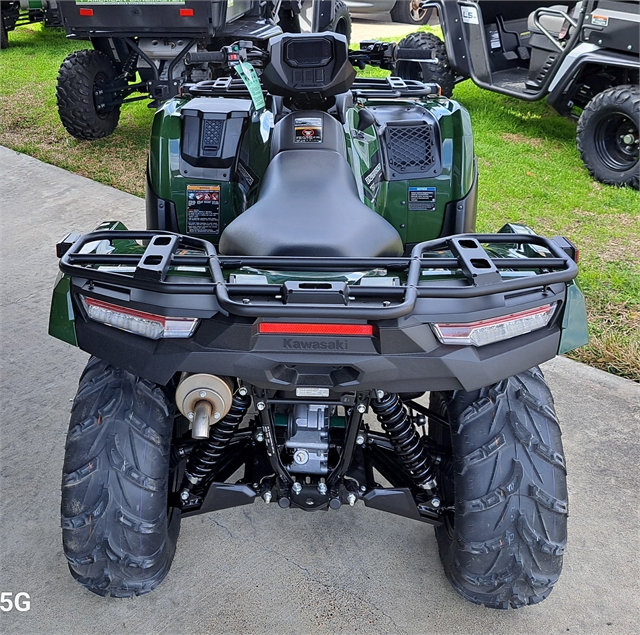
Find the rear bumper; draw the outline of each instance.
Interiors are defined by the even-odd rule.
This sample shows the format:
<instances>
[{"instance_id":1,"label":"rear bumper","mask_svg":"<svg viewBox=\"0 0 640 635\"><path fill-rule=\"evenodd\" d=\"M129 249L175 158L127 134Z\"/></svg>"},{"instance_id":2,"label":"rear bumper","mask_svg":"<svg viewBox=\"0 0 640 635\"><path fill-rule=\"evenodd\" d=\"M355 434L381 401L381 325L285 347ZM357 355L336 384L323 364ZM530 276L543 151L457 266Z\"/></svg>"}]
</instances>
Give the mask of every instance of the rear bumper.
<instances>
[{"instance_id":1,"label":"rear bumper","mask_svg":"<svg viewBox=\"0 0 640 635\"><path fill-rule=\"evenodd\" d=\"M64 247L60 265L66 290L58 294L50 328L71 320L79 348L164 386L179 372L206 373L236 377L259 387L289 391L299 387L327 387L337 393L379 388L392 392L474 389L497 382L554 357L559 348L567 299L567 286L578 272L575 264L557 243L531 234L459 235L416 245L410 257L381 259L218 256L211 243L164 232L133 232L110 230L85 235ZM557 308L547 327L484 346L444 345L436 338L431 325L488 321L550 304ZM118 305L129 310L169 317L199 318L197 330L187 339L149 339L89 319L78 296ZM264 321L370 325L373 329L365 336L286 335L260 332L259 325ZM321 282L348 274L335 272L381 271L386 270L383 287L363 279L346 282ZM238 271L272 271L271 282L263 275L238 278ZM304 272L306 282L295 283L295 272ZM492 256L481 247L481 243L495 245ZM530 254L515 249L516 243L531 250Z\"/></svg>"},{"instance_id":2,"label":"rear bumper","mask_svg":"<svg viewBox=\"0 0 640 635\"><path fill-rule=\"evenodd\" d=\"M254 325L212 320L203 323L193 339L151 341L95 322L80 319L75 322L79 348L164 386L178 372L205 373L236 377L259 387L289 391L302 386L327 387L337 393L357 390L382 389L392 392L412 392L434 390L473 390L496 382L554 358L558 349L561 331L555 318L555 326L483 347L442 345L437 341L428 324L381 328L375 338L341 337L292 337L254 334ZM235 349L216 347L215 343L231 345L231 340L238 342ZM378 351L381 349L395 349L394 353Z\"/></svg>"}]
</instances>

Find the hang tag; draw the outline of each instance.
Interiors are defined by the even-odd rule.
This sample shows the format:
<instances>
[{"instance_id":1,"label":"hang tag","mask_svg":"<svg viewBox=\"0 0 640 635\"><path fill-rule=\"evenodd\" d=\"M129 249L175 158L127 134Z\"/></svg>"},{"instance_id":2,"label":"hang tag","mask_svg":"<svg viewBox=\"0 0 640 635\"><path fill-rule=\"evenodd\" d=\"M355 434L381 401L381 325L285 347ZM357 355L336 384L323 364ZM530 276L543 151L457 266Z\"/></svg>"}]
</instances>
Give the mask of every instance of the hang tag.
<instances>
[{"instance_id":1,"label":"hang tag","mask_svg":"<svg viewBox=\"0 0 640 635\"><path fill-rule=\"evenodd\" d=\"M271 130L274 126L274 121L273 112L265 110L260 116L260 133L264 144L268 142L271 133Z\"/></svg>"},{"instance_id":2,"label":"hang tag","mask_svg":"<svg viewBox=\"0 0 640 635\"><path fill-rule=\"evenodd\" d=\"M235 66L235 70L243 81L251 96L256 111L262 110L265 106L265 102L260 81L254 68L249 62L244 62L241 61Z\"/></svg>"}]
</instances>

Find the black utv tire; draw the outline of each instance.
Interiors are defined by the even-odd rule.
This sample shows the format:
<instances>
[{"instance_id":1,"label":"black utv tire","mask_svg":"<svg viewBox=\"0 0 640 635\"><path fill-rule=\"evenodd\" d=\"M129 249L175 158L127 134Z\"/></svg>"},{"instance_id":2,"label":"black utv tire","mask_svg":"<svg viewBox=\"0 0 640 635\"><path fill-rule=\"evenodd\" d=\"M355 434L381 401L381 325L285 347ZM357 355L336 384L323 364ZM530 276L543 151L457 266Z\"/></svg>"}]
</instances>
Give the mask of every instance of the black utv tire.
<instances>
[{"instance_id":1,"label":"black utv tire","mask_svg":"<svg viewBox=\"0 0 640 635\"><path fill-rule=\"evenodd\" d=\"M160 584L167 574L172 563L180 527L179 509L168 507L168 495L175 479L170 463L173 420L167 397L157 386L93 357L84 371L73 406L66 447L62 484L61 520L64 550L72 576L89 590L101 596L130 597L150 592Z\"/></svg>"},{"instance_id":2,"label":"black utv tire","mask_svg":"<svg viewBox=\"0 0 640 635\"><path fill-rule=\"evenodd\" d=\"M398 0L390 11L392 21L399 23L405 23L420 26L428 23L433 13L433 9L420 9L420 0Z\"/></svg>"},{"instance_id":3,"label":"black utv tire","mask_svg":"<svg viewBox=\"0 0 640 635\"><path fill-rule=\"evenodd\" d=\"M628 186L636 189L640 188L640 133L640 85L621 85L604 91L595 96L585 107L579 120L577 131L577 146L585 166L593 178L605 184L620 186Z\"/></svg>"},{"instance_id":4,"label":"black utv tire","mask_svg":"<svg viewBox=\"0 0 640 635\"><path fill-rule=\"evenodd\" d=\"M349 43L351 39L352 26L350 14L347 5L341 0L336 0L335 5L335 12L333 21L331 26L328 30L338 33L345 36Z\"/></svg>"},{"instance_id":5,"label":"black utv tire","mask_svg":"<svg viewBox=\"0 0 640 635\"><path fill-rule=\"evenodd\" d=\"M540 602L549 595L560 575L566 542L568 508L565 464L560 430L553 406L553 399L540 370L535 368L476 392L431 393L430 407L450 422L450 427L430 421L429 432L437 443L452 448L452 461L441 462L437 477L442 490L444 506L455 510L446 512L445 522L435 530L444 572L455 590L464 598L474 603L497 609L518 608Z\"/></svg>"},{"instance_id":6,"label":"black utv tire","mask_svg":"<svg viewBox=\"0 0 640 635\"><path fill-rule=\"evenodd\" d=\"M0 49L4 50L8 48L9 46L8 36L6 28L2 16L0 16Z\"/></svg>"},{"instance_id":7,"label":"black utv tire","mask_svg":"<svg viewBox=\"0 0 640 635\"><path fill-rule=\"evenodd\" d=\"M120 115L120 106L116 106L106 112L98 112L93 92L102 86L113 82L117 75L117 70L109 57L100 51L92 50L83 50L69 54L61 65L57 80L57 102L60 119L65 128L71 135L80 140L95 140L109 136L117 127Z\"/></svg>"},{"instance_id":8,"label":"black utv tire","mask_svg":"<svg viewBox=\"0 0 640 635\"><path fill-rule=\"evenodd\" d=\"M451 68L444 43L436 36L430 33L418 32L407 36L399 42L398 47L403 48L425 50L432 51L433 59L437 60L438 64L406 61L397 61L395 74L404 79L418 80L427 83L438 83L442 90L442 96L451 97L454 88L455 74Z\"/></svg>"}]
</instances>

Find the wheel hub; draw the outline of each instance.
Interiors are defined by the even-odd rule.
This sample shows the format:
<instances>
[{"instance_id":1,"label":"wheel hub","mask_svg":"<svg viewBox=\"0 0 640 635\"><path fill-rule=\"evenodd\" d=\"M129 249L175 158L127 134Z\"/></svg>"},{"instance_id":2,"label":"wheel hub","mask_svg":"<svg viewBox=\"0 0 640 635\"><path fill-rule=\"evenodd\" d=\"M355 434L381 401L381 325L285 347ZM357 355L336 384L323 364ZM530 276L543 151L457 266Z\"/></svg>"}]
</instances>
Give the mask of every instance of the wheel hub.
<instances>
[{"instance_id":1,"label":"wheel hub","mask_svg":"<svg viewBox=\"0 0 640 635\"><path fill-rule=\"evenodd\" d=\"M614 113L600 123L595 133L595 144L599 155L604 164L610 169L618 171L625 171L633 168L639 160L639 135L637 125L623 113Z\"/></svg>"},{"instance_id":2,"label":"wheel hub","mask_svg":"<svg viewBox=\"0 0 640 635\"><path fill-rule=\"evenodd\" d=\"M424 17L427 10L421 8L422 1L418 0L412 0L410 8L410 11L412 19L417 22L421 21Z\"/></svg>"}]
</instances>

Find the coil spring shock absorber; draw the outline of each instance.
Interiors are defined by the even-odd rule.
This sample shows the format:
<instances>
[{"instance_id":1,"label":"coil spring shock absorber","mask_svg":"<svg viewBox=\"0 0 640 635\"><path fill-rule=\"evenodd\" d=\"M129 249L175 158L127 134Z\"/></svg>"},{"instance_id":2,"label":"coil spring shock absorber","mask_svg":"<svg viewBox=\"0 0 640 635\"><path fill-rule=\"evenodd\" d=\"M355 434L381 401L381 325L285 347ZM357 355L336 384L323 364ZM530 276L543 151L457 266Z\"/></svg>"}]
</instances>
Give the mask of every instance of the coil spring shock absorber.
<instances>
[{"instance_id":1,"label":"coil spring shock absorber","mask_svg":"<svg viewBox=\"0 0 640 635\"><path fill-rule=\"evenodd\" d=\"M211 427L209 438L200 441L194 449L185 468L183 483L181 487L183 499L189 497L184 495L185 490L189 493L205 484L210 475L214 472L216 465L223 455L238 426L246 414L251 402L251 396L237 392L233 395L231 408L226 416L220 421Z\"/></svg>"},{"instance_id":2,"label":"coil spring shock absorber","mask_svg":"<svg viewBox=\"0 0 640 635\"><path fill-rule=\"evenodd\" d=\"M429 492L435 491L436 485L433 467L429 456L399 396L394 393L385 393L370 402L378 420L388 436L395 450L405 469L418 487Z\"/></svg>"}]
</instances>

